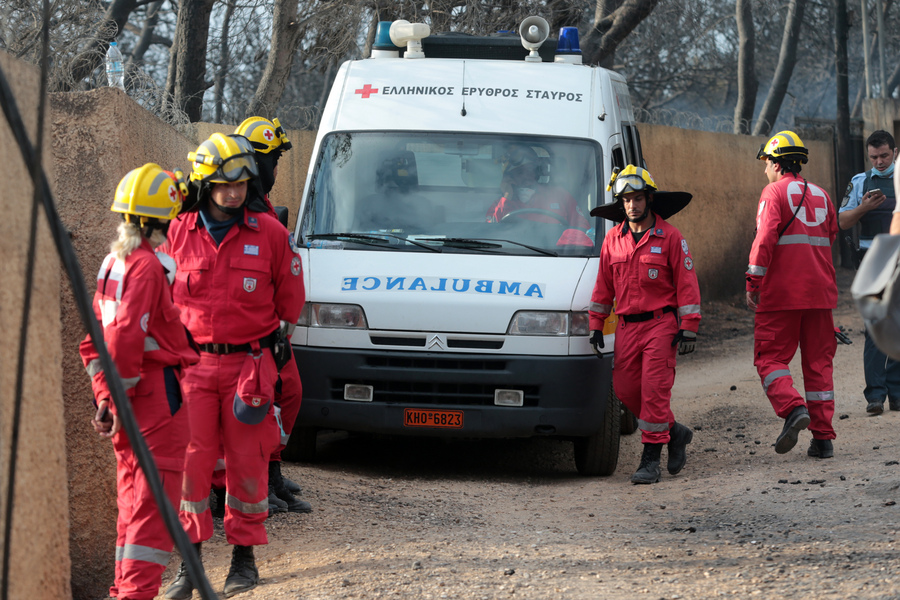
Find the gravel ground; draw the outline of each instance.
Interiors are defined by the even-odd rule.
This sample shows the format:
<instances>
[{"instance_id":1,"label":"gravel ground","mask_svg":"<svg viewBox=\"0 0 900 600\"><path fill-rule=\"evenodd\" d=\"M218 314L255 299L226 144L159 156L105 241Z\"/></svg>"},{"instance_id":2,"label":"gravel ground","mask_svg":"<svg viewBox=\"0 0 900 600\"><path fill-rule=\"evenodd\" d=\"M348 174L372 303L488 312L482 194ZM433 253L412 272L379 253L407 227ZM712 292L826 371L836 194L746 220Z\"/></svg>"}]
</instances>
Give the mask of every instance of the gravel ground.
<instances>
[{"instance_id":1,"label":"gravel ground","mask_svg":"<svg viewBox=\"0 0 900 600\"><path fill-rule=\"evenodd\" d=\"M844 291L834 320L848 329L853 345L839 346L835 366L837 440L834 459L818 460L807 457L808 431L789 454L776 455L772 446L782 426L765 398L752 364L752 314L736 303L706 303L698 351L680 359L672 406L678 419L695 430L685 470L652 486L633 486L629 480L641 453L639 434L622 437L618 470L608 478L582 478L576 474L570 443L548 439L444 442L426 439L353 437L338 433L319 437L319 461L313 465L285 464L285 474L304 485L303 497L314 505L313 514L279 514L268 521L270 545L256 549L261 583L237 599L431 598L641 598L656 599L747 598L900 598L900 580L896 575L900 521L900 471L897 436L900 411L869 418L864 411L861 320ZM204 563L214 589L222 591L231 554L218 521L214 538L204 546ZM841 290L848 290L852 273L840 272ZM167 586L179 559L175 554L163 583ZM791 370L800 373L798 359Z\"/></svg>"}]
</instances>

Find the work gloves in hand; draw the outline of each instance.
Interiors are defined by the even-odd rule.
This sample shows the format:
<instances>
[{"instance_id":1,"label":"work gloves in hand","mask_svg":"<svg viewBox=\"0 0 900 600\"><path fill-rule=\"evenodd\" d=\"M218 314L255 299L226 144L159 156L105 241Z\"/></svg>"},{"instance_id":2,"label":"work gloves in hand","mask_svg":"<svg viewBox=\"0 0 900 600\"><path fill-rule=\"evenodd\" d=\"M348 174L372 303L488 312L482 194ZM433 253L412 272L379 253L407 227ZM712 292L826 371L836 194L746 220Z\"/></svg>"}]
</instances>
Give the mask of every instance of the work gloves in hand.
<instances>
[{"instance_id":1,"label":"work gloves in hand","mask_svg":"<svg viewBox=\"0 0 900 600\"><path fill-rule=\"evenodd\" d=\"M675 336L671 345L674 346L678 343L678 355L684 355L694 352L697 334L694 332L681 329Z\"/></svg>"},{"instance_id":2,"label":"work gloves in hand","mask_svg":"<svg viewBox=\"0 0 900 600\"><path fill-rule=\"evenodd\" d=\"M595 355L599 357L602 356L602 350L604 347L604 336L602 331L594 330L596 331L591 331L590 342L591 347Z\"/></svg>"}]
</instances>

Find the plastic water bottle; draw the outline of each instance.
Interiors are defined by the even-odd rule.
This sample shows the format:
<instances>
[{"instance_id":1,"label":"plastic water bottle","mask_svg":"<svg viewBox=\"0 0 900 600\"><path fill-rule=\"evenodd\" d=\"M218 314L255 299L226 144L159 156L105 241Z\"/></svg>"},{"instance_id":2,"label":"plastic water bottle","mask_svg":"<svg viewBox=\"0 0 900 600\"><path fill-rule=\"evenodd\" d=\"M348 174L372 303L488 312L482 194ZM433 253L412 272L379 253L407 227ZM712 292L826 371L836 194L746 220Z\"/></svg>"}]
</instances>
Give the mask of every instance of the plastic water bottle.
<instances>
[{"instance_id":1,"label":"plastic water bottle","mask_svg":"<svg viewBox=\"0 0 900 600\"><path fill-rule=\"evenodd\" d=\"M111 41L106 54L106 70L108 86L112 87L116 87L124 91L124 69L122 52L119 49L116 41Z\"/></svg>"}]
</instances>

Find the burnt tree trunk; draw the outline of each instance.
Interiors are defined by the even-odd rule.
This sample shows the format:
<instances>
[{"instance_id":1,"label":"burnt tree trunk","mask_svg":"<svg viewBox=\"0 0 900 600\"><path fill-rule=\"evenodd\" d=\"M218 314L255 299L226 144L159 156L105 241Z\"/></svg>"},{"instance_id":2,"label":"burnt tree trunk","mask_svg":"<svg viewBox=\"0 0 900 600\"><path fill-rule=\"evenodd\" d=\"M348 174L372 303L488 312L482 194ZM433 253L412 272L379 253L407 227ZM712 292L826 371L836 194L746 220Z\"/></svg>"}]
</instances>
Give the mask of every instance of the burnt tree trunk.
<instances>
[{"instance_id":1,"label":"burnt tree trunk","mask_svg":"<svg viewBox=\"0 0 900 600\"><path fill-rule=\"evenodd\" d=\"M739 35L738 78L738 96L735 108L733 133L738 134L750 134L751 126L759 84L755 69L755 30L752 18L752 0L736 0L736 12L737 30Z\"/></svg>"},{"instance_id":2,"label":"burnt tree trunk","mask_svg":"<svg viewBox=\"0 0 900 600\"><path fill-rule=\"evenodd\" d=\"M771 87L754 127L753 134L767 136L771 133L789 84L796 58L806 0L791 0L789 6L785 24L778 62Z\"/></svg>"}]
</instances>

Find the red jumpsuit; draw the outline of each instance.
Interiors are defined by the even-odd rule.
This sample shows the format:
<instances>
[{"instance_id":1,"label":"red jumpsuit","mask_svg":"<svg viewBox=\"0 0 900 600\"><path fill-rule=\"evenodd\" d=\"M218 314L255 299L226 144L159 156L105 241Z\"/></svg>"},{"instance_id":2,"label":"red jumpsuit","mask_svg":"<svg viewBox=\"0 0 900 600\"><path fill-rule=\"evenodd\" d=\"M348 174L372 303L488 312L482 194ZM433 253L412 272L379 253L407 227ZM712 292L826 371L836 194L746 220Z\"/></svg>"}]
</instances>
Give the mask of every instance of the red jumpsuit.
<instances>
[{"instance_id":1,"label":"red jumpsuit","mask_svg":"<svg viewBox=\"0 0 900 600\"><path fill-rule=\"evenodd\" d=\"M145 240L124 262L111 255L106 257L99 272L93 310L104 327L104 340L124 384L139 427L158 468L166 494L174 507L179 503L185 452L189 436L187 411L181 409L181 395L178 382L182 369L198 360L197 354L190 346L162 266ZM123 428L112 438L117 464L117 529L115 579L109 595L123 599L150 599L157 595L173 544ZM80 354L92 381L93 394L97 402L108 400L111 412L116 412L105 376L100 369L99 357L89 336L80 344Z\"/></svg>"},{"instance_id":2,"label":"red jumpsuit","mask_svg":"<svg viewBox=\"0 0 900 600\"><path fill-rule=\"evenodd\" d=\"M643 443L669 443L669 429L676 423L670 404L672 386L675 378L676 348L672 343L679 329L696 332L700 322L700 293L692 258L686 242L677 229L655 214L655 223L636 245L627 221L608 232L601 248L599 269L589 312L591 330L602 330L604 321L612 311L615 298L619 323L615 338L615 367L612 381L617 396L638 419Z\"/></svg>"},{"instance_id":3,"label":"red jumpsuit","mask_svg":"<svg viewBox=\"0 0 900 600\"><path fill-rule=\"evenodd\" d=\"M268 513L268 460L280 441L271 401L263 420L255 425L240 421L234 413L240 402L235 393L248 350L223 348L224 344L242 346L264 339L278 328L280 320L296 323L305 299L300 259L290 246L286 229L269 215L244 211L241 221L232 226L218 246L196 212L183 215L173 222L168 233L168 253L176 260L177 270L173 291L176 304L181 308L183 321L201 348L200 363L187 372L184 383L185 400L191 422L191 440L187 450L180 518L193 543L211 538L213 525L208 503L211 480L221 443L224 447L226 467L225 533L229 544L249 546L268 543L264 523ZM264 348L258 376L272 387L278 375L269 348Z\"/></svg>"},{"instance_id":4,"label":"red jumpsuit","mask_svg":"<svg viewBox=\"0 0 900 600\"><path fill-rule=\"evenodd\" d=\"M299 412L302 399L302 384L296 360L292 357L279 372L281 385L276 388L275 402L281 409L281 419L284 432L290 436ZM281 461L281 452L284 448L284 444L280 444L272 455L271 461ZM277 216L267 195L264 199L269 209L269 214L277 220Z\"/></svg>"},{"instance_id":5,"label":"red jumpsuit","mask_svg":"<svg viewBox=\"0 0 900 600\"><path fill-rule=\"evenodd\" d=\"M831 251L838 230L836 212L827 193L810 182L802 206L800 202L805 182L798 176L786 174L782 179L765 187L760 198L757 219L757 232L750 252L746 290L752 293L759 292L755 321L754 360L766 394L779 417L786 418L795 407L806 405L810 414L810 429L815 439L835 439L832 423L834 408L833 361L836 349L832 314L837 302L837 287ZM794 388L789 365L799 345L801 352L801 365L804 379L805 399ZM796 209L796 218L790 221Z\"/></svg>"},{"instance_id":6,"label":"red jumpsuit","mask_svg":"<svg viewBox=\"0 0 900 600\"><path fill-rule=\"evenodd\" d=\"M535 193L528 202L523 202L517 199L503 197L487 212L487 222L499 222L508 214L518 210L536 209L550 212L560 215L569 226L586 230L591 226L587 218L578 212L576 203L570 194L561 188L538 184ZM535 212L523 212L522 218L540 222L555 223L561 223L558 219Z\"/></svg>"},{"instance_id":7,"label":"red jumpsuit","mask_svg":"<svg viewBox=\"0 0 900 600\"><path fill-rule=\"evenodd\" d=\"M276 385L275 403L281 408L280 418L282 427L287 436L291 433L300 409L302 398L302 384L296 360L292 357L279 372L280 385ZM219 458L216 464L211 485L216 488L225 487L225 472L224 449L220 447ZM273 462L281 462L281 452L286 446L280 443L269 459ZM268 214L277 221L278 219L273 206L266 195L263 199L268 208Z\"/></svg>"}]
</instances>

